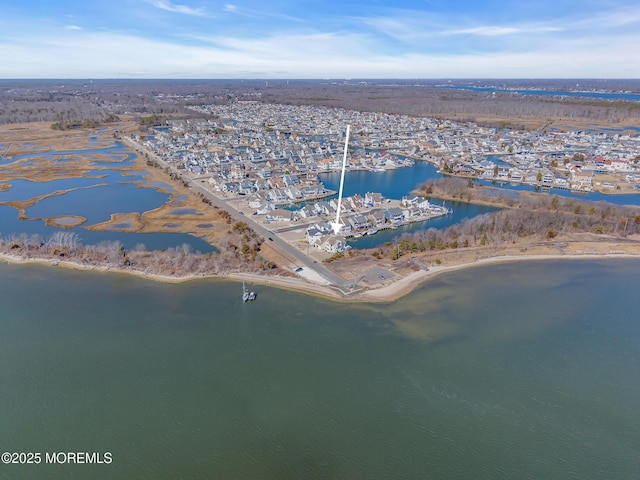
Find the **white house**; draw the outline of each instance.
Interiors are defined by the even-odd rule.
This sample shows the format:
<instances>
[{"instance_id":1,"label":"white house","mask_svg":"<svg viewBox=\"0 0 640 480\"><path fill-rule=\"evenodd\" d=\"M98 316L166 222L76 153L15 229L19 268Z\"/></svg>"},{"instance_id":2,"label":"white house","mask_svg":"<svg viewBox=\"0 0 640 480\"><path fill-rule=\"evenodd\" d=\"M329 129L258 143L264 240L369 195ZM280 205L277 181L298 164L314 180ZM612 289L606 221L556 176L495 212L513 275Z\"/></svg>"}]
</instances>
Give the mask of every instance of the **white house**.
<instances>
[{"instance_id":1,"label":"white house","mask_svg":"<svg viewBox=\"0 0 640 480\"><path fill-rule=\"evenodd\" d=\"M341 236L327 235L329 236L322 237L321 240L320 247L321 249L330 253L342 253L347 250L347 245L345 237Z\"/></svg>"},{"instance_id":2,"label":"white house","mask_svg":"<svg viewBox=\"0 0 640 480\"><path fill-rule=\"evenodd\" d=\"M366 228L370 226L370 224L367 218L363 215L359 214L355 214L346 218L346 219L351 225L353 229L359 229Z\"/></svg>"}]
</instances>

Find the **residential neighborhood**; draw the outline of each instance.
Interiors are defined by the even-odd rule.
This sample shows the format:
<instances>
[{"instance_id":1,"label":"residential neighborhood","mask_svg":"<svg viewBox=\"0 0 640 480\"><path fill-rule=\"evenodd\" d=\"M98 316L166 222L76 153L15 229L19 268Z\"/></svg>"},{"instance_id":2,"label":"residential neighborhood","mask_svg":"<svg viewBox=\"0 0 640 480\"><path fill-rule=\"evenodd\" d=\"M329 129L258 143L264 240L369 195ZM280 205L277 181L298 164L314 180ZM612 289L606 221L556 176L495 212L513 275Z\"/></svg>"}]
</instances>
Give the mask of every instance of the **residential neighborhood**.
<instances>
[{"instance_id":1,"label":"residential neighborhood","mask_svg":"<svg viewBox=\"0 0 640 480\"><path fill-rule=\"evenodd\" d=\"M343 252L348 249L347 238L374 234L379 231L448 214L447 208L433 204L426 198L409 196L399 199L386 199L379 192L363 192L343 199L339 218L342 225L335 236L329 222L335 221L338 205L335 193L321 182L319 174L341 170L346 125L350 125L352 134L346 158L346 169L382 172L392 169L412 167L417 160L435 164L441 173L497 183L530 184L542 190L554 188L585 192L597 190L607 193L640 193L640 135L580 131L536 131L490 128L471 123L319 107L267 104L251 100L228 104L190 107L206 118L172 120L148 137L133 138L169 165L223 198L232 201L239 210L278 233L284 228L289 232L296 231L307 246L329 253Z\"/></svg>"},{"instance_id":2,"label":"residential neighborhood","mask_svg":"<svg viewBox=\"0 0 640 480\"><path fill-rule=\"evenodd\" d=\"M335 192L327 191L318 178L318 173L341 170L345 128L349 123L352 132L347 159L348 170L381 171L412 166L415 161L428 161L438 166L443 173L507 182L571 189L577 191L634 186L640 182L640 135L583 131L531 131L482 127L473 123L308 106L273 105L252 101L239 101L231 104L192 107L196 112L209 116L208 120L175 120L151 138L140 139L158 155L192 175L203 177L219 192L254 196L275 206L332 196Z\"/></svg>"}]
</instances>

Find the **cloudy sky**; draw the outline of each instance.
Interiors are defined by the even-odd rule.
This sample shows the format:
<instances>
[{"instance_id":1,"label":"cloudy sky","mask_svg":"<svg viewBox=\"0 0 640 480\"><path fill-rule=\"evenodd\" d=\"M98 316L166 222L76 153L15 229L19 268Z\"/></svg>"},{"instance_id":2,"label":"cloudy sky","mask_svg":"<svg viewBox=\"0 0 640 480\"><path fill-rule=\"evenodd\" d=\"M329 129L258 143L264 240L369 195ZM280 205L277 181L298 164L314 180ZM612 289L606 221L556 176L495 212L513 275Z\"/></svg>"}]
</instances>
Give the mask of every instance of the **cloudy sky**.
<instances>
[{"instance_id":1,"label":"cloudy sky","mask_svg":"<svg viewBox=\"0 0 640 480\"><path fill-rule=\"evenodd\" d=\"M636 0L273 0L239 0L232 3L203 0L0 0L0 78L481 78L640 78L640 1Z\"/></svg>"}]
</instances>

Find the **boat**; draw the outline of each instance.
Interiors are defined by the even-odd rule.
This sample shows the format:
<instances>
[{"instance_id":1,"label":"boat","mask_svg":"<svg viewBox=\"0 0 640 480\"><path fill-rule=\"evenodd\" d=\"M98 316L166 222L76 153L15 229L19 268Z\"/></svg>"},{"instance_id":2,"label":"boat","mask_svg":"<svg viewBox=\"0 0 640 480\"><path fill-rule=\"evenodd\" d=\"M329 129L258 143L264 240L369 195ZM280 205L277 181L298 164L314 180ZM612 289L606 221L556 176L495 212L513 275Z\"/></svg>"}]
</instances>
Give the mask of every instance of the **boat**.
<instances>
[{"instance_id":1,"label":"boat","mask_svg":"<svg viewBox=\"0 0 640 480\"><path fill-rule=\"evenodd\" d=\"M244 280L243 281L243 294L242 296L243 302L251 301L255 300L257 295L254 291L247 291Z\"/></svg>"}]
</instances>

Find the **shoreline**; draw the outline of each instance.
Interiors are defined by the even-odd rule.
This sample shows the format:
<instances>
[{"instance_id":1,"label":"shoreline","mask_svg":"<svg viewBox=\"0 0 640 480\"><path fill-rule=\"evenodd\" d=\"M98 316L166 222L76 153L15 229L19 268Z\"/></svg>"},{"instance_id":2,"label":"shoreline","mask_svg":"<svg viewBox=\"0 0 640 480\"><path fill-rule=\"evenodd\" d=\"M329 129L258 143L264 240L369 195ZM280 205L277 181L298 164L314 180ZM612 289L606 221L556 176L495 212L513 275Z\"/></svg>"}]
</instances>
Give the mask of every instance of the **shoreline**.
<instances>
[{"instance_id":1,"label":"shoreline","mask_svg":"<svg viewBox=\"0 0 640 480\"><path fill-rule=\"evenodd\" d=\"M282 276L271 276L252 273L234 272L222 275L195 275L175 276L147 273L140 271L97 266L90 266L70 261L41 258L25 258L0 252L0 262L11 264L32 264L53 267L59 267L82 271L123 274L161 283L181 283L196 280L213 280L250 281L254 283L321 297L334 301L369 303L383 303L395 301L409 294L427 282L443 274L466 269L505 263L550 260L608 260L616 258L640 258L639 254L620 253L598 254L591 253L579 254L548 254L498 255L447 266L443 265L431 267L427 270L420 270L401 277L391 283L379 287L357 291L346 295L342 294L333 286L316 284L302 279Z\"/></svg>"}]
</instances>

